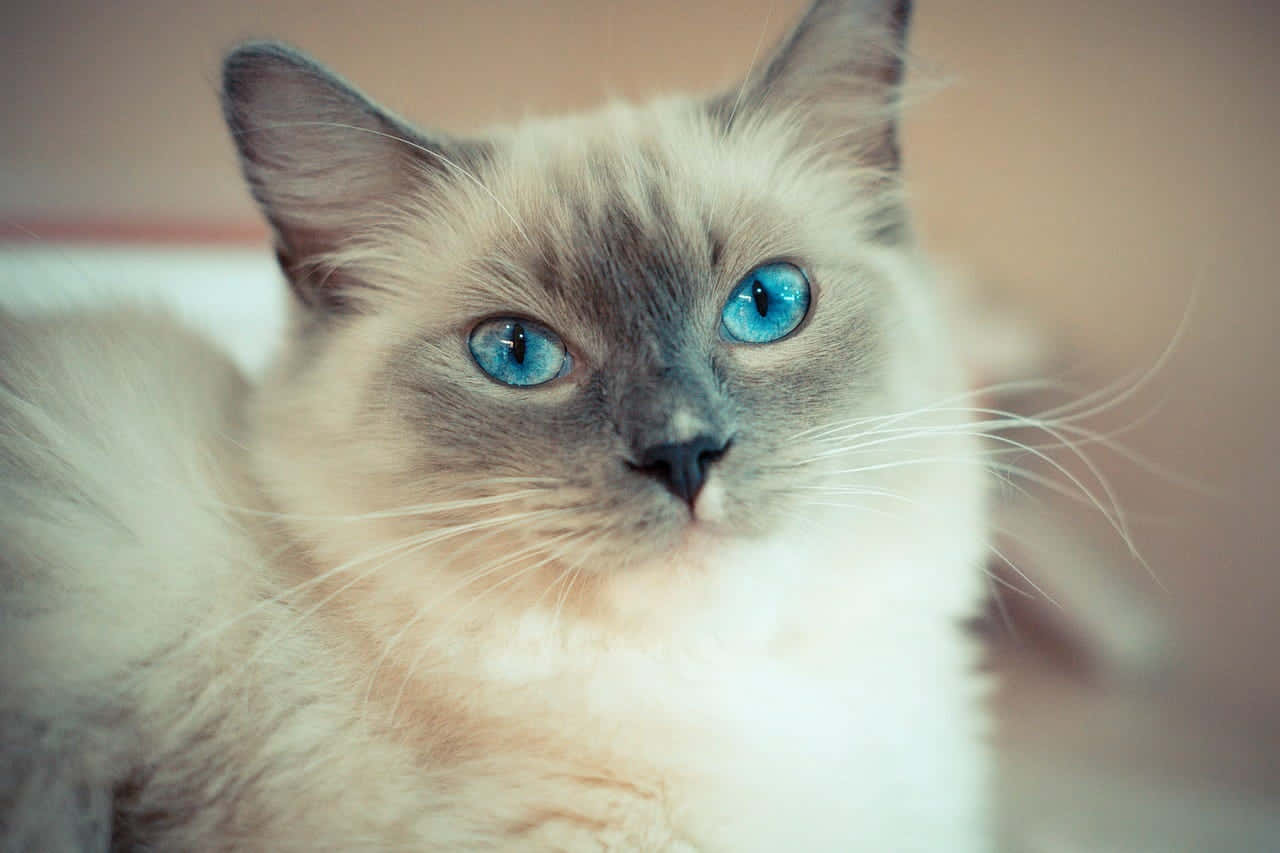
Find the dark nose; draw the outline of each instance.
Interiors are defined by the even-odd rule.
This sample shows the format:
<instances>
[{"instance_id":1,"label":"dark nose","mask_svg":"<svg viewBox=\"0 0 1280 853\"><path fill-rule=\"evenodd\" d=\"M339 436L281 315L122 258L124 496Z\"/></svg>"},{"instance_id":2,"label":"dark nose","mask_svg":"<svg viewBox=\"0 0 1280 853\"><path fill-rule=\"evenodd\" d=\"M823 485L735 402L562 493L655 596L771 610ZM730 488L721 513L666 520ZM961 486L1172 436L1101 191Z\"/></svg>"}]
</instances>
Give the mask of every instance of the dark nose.
<instances>
[{"instance_id":1,"label":"dark nose","mask_svg":"<svg viewBox=\"0 0 1280 853\"><path fill-rule=\"evenodd\" d=\"M729 443L706 435L700 435L686 442L661 444L652 446L641 452L636 469L655 478L674 494L692 506L706 479L707 470L711 464L722 457L728 449Z\"/></svg>"}]
</instances>

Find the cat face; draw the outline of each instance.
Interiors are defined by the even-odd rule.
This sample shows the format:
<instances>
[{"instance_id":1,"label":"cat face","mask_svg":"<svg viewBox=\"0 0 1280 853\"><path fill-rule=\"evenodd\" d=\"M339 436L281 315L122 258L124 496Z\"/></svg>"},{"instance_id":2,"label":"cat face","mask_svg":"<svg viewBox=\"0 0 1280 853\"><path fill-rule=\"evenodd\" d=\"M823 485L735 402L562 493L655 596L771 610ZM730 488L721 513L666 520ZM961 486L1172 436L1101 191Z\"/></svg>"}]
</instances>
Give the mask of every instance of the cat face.
<instances>
[{"instance_id":1,"label":"cat face","mask_svg":"<svg viewBox=\"0 0 1280 853\"><path fill-rule=\"evenodd\" d=\"M410 595L423 576L486 573L490 581L546 591L551 579L585 575L584 588L636 572L697 571L723 553L788 536L850 493L911 495L929 471L880 473L884 462L923 452L906 441L862 448L853 465L844 450L857 423L883 425L953 389L954 378L896 193L896 147L890 113L898 79L901 9L864 3L819 3L758 76L721 97L611 107L591 116L528 124L475 141L425 135L393 119L314 63L275 45L249 45L227 60L226 109L251 185L276 229L282 263L300 299L295 339L259 402L260 467L279 504L302 517L303 536L327 562L358 561L381 543L400 568L398 594ZM862 528L866 519L837 511L836 529Z\"/></svg>"},{"instance_id":2,"label":"cat face","mask_svg":"<svg viewBox=\"0 0 1280 853\"><path fill-rule=\"evenodd\" d=\"M805 461L816 449L796 434L864 410L883 378L884 344L877 334L886 282L856 246L823 246L824 198L797 176L780 176L761 145L758 157L744 156L693 107L685 106L666 121L672 135L647 139L647 155L580 132L570 146L539 145L522 163L499 149L480 179L493 188L510 182L512 222L500 217L495 232L470 236L471 248L440 253L424 246L409 267L425 271L424 303L386 310L414 317L397 335L406 343L386 356L387 388L404 429L424 437L412 465L457 483L479 482L498 473L545 483L547 506L573 507L575 520L609 541L619 563L658 558L678 545L691 523L739 536L766 533L794 506L798 488L813 483ZM510 354L519 345L544 348L531 386ZM604 126L613 135L624 122L637 129L661 124L651 112L613 114ZM744 320L729 310L743 287L758 287L765 313L752 297ZM793 326L778 334L769 327L770 299L761 278L774 290L772 313ZM799 316L789 316L784 292L788 287L805 298ZM744 342L731 333L753 334L752 318L772 341ZM707 164L735 156L741 160L719 173ZM690 139L705 148L690 166Z\"/></svg>"}]
</instances>

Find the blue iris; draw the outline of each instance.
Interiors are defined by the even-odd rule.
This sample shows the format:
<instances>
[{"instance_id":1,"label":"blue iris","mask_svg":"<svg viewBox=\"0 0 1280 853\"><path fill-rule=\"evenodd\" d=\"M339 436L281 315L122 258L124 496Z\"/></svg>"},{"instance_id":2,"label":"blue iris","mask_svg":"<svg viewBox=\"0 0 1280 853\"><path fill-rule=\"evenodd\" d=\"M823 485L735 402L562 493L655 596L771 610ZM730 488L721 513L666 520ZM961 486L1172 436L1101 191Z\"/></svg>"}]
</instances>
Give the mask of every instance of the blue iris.
<instances>
[{"instance_id":1,"label":"blue iris","mask_svg":"<svg viewBox=\"0 0 1280 853\"><path fill-rule=\"evenodd\" d=\"M793 264L780 262L762 265L754 269L735 286L722 312L723 329L729 338L740 342L757 344L775 342L792 332L806 316L810 302L810 285L803 272Z\"/></svg>"},{"instance_id":2,"label":"blue iris","mask_svg":"<svg viewBox=\"0 0 1280 853\"><path fill-rule=\"evenodd\" d=\"M533 322L514 318L496 318L482 322L473 329L468 342L471 354L481 369L498 381L513 386L533 386L543 384L568 372L569 359L563 343L555 333Z\"/></svg>"}]
</instances>

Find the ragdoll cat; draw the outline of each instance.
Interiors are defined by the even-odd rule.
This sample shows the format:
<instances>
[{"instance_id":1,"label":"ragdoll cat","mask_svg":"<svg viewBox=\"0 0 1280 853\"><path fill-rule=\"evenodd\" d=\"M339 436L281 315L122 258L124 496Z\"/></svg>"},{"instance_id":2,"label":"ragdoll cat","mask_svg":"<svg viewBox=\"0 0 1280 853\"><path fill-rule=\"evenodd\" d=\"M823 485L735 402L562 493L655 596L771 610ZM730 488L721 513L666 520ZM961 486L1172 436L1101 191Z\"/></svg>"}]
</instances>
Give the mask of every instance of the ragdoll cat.
<instances>
[{"instance_id":1,"label":"ragdoll cat","mask_svg":"<svg viewBox=\"0 0 1280 853\"><path fill-rule=\"evenodd\" d=\"M223 104L251 188L275 231L280 262L296 296L292 336L268 378L251 389L213 348L159 314L129 308L38 321L4 318L0 330L0 558L3 568L3 822L9 848L759 851L980 850L989 847L981 678L961 623L978 602L985 540L983 469L955 357L903 208L895 127L907 3L821 0L745 82L716 97L669 99L460 139L413 130L318 65L278 44L247 44L226 59Z\"/></svg>"}]
</instances>

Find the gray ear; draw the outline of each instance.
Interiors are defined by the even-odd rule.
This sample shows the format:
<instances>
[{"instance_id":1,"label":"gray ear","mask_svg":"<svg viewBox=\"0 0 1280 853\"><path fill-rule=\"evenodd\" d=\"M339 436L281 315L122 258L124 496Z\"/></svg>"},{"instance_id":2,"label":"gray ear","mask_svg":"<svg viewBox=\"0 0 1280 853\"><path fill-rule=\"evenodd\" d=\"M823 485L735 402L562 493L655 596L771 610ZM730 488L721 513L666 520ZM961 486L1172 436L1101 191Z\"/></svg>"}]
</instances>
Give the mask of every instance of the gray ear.
<instances>
[{"instance_id":1,"label":"gray ear","mask_svg":"<svg viewBox=\"0 0 1280 853\"><path fill-rule=\"evenodd\" d=\"M474 145L427 138L368 99L328 69L283 44L265 42L242 45L226 58L223 69L223 108L249 187L274 229L281 265L300 297L311 306L345 309L359 302L353 289L370 285L344 280L340 270L329 269L325 261L354 234L376 225L426 185L447 180L473 152Z\"/></svg>"},{"instance_id":2,"label":"gray ear","mask_svg":"<svg viewBox=\"0 0 1280 853\"><path fill-rule=\"evenodd\" d=\"M860 165L890 171L898 169L897 114L911 0L817 0L769 58L740 87L716 98L712 107L728 128L762 113L785 113L803 124L808 138L804 142L855 160Z\"/></svg>"}]
</instances>

